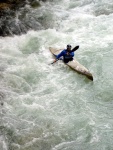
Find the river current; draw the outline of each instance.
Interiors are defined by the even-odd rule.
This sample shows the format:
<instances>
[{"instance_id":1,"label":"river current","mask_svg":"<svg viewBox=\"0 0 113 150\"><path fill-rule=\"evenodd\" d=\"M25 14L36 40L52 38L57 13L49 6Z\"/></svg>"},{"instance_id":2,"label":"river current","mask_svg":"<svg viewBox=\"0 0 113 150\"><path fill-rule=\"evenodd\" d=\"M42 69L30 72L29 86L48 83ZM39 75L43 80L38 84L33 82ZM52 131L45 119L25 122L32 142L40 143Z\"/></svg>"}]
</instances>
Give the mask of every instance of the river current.
<instances>
[{"instance_id":1,"label":"river current","mask_svg":"<svg viewBox=\"0 0 113 150\"><path fill-rule=\"evenodd\" d=\"M32 9L32 15L36 16L40 16L40 21L46 28L38 31L29 30L28 33L20 36L6 37L1 37L0 40L0 106L0 150L113 150L113 72L113 68L112 66L113 60L113 5L112 0L54 0L54 1L43 3L41 7L37 9ZM73 48L78 45L81 47L75 53L75 58L93 73L94 80L93 82L86 78L86 77L75 72L65 65L60 61L52 65L49 64L54 60L48 48L50 47L65 48L67 44L71 44Z\"/></svg>"}]
</instances>

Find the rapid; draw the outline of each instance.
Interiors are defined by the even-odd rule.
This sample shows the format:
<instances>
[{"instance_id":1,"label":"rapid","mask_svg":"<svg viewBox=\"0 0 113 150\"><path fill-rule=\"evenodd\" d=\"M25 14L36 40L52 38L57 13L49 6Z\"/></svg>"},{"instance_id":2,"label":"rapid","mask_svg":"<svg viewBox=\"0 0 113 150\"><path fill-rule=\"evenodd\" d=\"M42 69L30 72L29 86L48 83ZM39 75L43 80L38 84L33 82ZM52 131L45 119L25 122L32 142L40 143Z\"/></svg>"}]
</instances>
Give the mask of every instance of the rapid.
<instances>
[{"instance_id":1,"label":"rapid","mask_svg":"<svg viewBox=\"0 0 113 150\"><path fill-rule=\"evenodd\" d=\"M113 150L113 91L112 93L113 85L113 68L112 66L113 60L113 5L112 0L53 0L43 3L41 7L37 9L30 8L30 10L35 17L39 16L41 22L45 28L38 31L29 30L27 34L23 34L19 36L7 37L0 37L0 116L0 143L1 147L0 150ZM79 44L80 48L75 53L75 58L93 73L94 81L92 82L84 76L77 73L64 64L60 61L52 65L49 64L53 61L53 59L48 47L65 48L67 44L71 44L74 47Z\"/></svg>"}]
</instances>

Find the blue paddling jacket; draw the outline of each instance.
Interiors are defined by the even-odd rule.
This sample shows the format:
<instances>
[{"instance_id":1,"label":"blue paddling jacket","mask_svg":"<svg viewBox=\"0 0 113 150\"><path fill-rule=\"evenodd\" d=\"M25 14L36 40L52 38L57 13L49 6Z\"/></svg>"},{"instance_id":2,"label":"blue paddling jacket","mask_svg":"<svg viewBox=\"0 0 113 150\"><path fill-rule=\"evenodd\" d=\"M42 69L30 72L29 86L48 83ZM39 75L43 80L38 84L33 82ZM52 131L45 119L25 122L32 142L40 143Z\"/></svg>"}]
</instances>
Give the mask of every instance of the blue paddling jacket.
<instances>
[{"instance_id":1,"label":"blue paddling jacket","mask_svg":"<svg viewBox=\"0 0 113 150\"><path fill-rule=\"evenodd\" d=\"M56 59L60 59L58 58L63 57L63 61L66 63L68 63L68 62L73 60L74 54L74 52L68 52L67 49L64 49L61 53L56 56Z\"/></svg>"}]
</instances>

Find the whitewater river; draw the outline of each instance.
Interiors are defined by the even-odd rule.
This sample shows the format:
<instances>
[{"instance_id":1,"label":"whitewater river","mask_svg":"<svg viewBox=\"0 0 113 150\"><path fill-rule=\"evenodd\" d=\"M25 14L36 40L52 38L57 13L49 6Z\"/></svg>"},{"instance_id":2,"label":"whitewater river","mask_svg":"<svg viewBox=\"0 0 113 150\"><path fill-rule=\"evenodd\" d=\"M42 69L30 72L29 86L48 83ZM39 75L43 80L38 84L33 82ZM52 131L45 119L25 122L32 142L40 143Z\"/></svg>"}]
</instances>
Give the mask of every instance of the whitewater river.
<instances>
[{"instance_id":1,"label":"whitewater river","mask_svg":"<svg viewBox=\"0 0 113 150\"><path fill-rule=\"evenodd\" d=\"M32 9L32 15L40 17L45 29L37 31L32 30L27 33L20 36L6 37L0 37L0 150L113 150L113 8L113 4L112 0L55 0L52 2L42 3L42 7L38 9ZM79 50L75 52L75 58L93 73L94 80L93 82L84 76L75 72L69 68L60 61L53 65L48 65L54 60L48 49L50 46L58 48L65 48L67 44L71 44L74 48L77 44L80 46Z\"/></svg>"}]
</instances>

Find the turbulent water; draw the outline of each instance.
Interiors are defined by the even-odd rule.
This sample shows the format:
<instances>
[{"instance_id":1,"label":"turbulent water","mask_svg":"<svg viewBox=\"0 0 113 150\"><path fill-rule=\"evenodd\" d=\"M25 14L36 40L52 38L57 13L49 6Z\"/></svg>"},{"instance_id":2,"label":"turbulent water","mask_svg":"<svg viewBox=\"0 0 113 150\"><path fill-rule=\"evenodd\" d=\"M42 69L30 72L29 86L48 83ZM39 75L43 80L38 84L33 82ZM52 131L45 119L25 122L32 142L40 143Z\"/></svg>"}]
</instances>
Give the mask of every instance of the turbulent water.
<instances>
[{"instance_id":1,"label":"turbulent water","mask_svg":"<svg viewBox=\"0 0 113 150\"><path fill-rule=\"evenodd\" d=\"M40 16L41 20L46 27L46 30L34 31L30 31L26 34L19 36L0 38L0 104L0 150L113 150L113 91L112 93L113 85L113 69L112 65L113 59L113 5L112 0L55 0L44 4L38 9L32 9L32 14L35 16ZM79 50L75 52L75 58L82 64L90 70L94 78L93 82L86 78L86 77L75 72L69 68L60 61L53 65L48 65L54 60L48 49L49 46L60 48L65 48L67 44L71 44L73 47L77 45L80 46Z\"/></svg>"}]
</instances>

